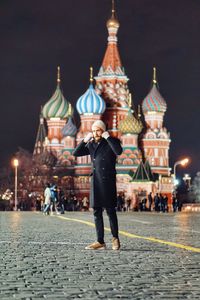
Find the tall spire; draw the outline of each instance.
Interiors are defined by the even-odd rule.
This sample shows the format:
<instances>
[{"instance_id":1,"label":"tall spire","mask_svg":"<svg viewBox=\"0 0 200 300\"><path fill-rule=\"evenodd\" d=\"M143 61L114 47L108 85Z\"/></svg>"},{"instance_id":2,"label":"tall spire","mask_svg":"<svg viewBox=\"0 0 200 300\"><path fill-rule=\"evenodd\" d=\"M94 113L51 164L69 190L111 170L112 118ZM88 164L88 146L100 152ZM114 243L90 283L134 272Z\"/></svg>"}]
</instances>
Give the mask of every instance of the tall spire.
<instances>
[{"instance_id":1,"label":"tall spire","mask_svg":"<svg viewBox=\"0 0 200 300\"><path fill-rule=\"evenodd\" d=\"M114 0L112 0L112 16L114 19L115 15L115 4Z\"/></svg>"},{"instance_id":2,"label":"tall spire","mask_svg":"<svg viewBox=\"0 0 200 300\"><path fill-rule=\"evenodd\" d=\"M112 4L111 17L107 22L107 27L109 35L108 36L108 46L103 60L102 67L106 70L107 68L111 68L113 73L114 72L115 72L117 68L121 68L122 66L120 57L117 46L117 35L118 29L120 25L116 17L115 9L115 5L114 0L112 0Z\"/></svg>"},{"instance_id":3,"label":"tall spire","mask_svg":"<svg viewBox=\"0 0 200 300\"><path fill-rule=\"evenodd\" d=\"M116 16L115 1L113 0L112 1L111 15L109 19L106 24L108 31L108 41L107 46L101 66L98 74L95 78L96 82L95 88L98 94L100 94L106 102L107 107L109 107L109 111L106 109L103 119L106 123L109 130L111 131L113 127L113 124L110 120L110 116L112 113L112 119L116 114L116 123L118 129L118 123L125 118L129 109L128 103L129 99L129 92L127 84L128 80L123 68L118 48L117 40L117 33L120 25L118 20ZM116 130L113 130L117 137L118 131L116 134ZM112 108L114 110L111 112Z\"/></svg>"},{"instance_id":4,"label":"tall spire","mask_svg":"<svg viewBox=\"0 0 200 300\"><path fill-rule=\"evenodd\" d=\"M113 80L128 81L128 79L124 73L124 69L122 65L117 43L118 39L117 38L117 33L120 25L118 19L117 21L116 13L115 4L114 0L112 0L112 3L111 16L106 23L108 31L108 42L106 51L103 60L100 70L97 77L94 79L98 79L102 78L104 82L105 81L104 79L109 80L107 81Z\"/></svg>"},{"instance_id":5,"label":"tall spire","mask_svg":"<svg viewBox=\"0 0 200 300\"><path fill-rule=\"evenodd\" d=\"M156 71L156 67L153 67L153 84L157 84L157 80Z\"/></svg>"},{"instance_id":6,"label":"tall spire","mask_svg":"<svg viewBox=\"0 0 200 300\"><path fill-rule=\"evenodd\" d=\"M107 27L109 31L110 28L114 28L118 29L120 25L116 17L115 7L115 3L114 0L112 0L112 4L111 17L107 22Z\"/></svg>"},{"instance_id":7,"label":"tall spire","mask_svg":"<svg viewBox=\"0 0 200 300\"><path fill-rule=\"evenodd\" d=\"M69 103L68 112L68 116L72 116L73 112L72 111L72 107L71 103Z\"/></svg>"},{"instance_id":8,"label":"tall spire","mask_svg":"<svg viewBox=\"0 0 200 300\"><path fill-rule=\"evenodd\" d=\"M90 82L92 85L93 81L93 67L91 65L90 70Z\"/></svg>"},{"instance_id":9,"label":"tall spire","mask_svg":"<svg viewBox=\"0 0 200 300\"><path fill-rule=\"evenodd\" d=\"M42 109L43 109L41 105L40 120L40 121L37 133L36 140L34 148L34 150L33 154L36 155L40 154L44 151L44 147L45 139L47 136L46 130L44 122L44 118L43 116Z\"/></svg>"},{"instance_id":10,"label":"tall spire","mask_svg":"<svg viewBox=\"0 0 200 300\"><path fill-rule=\"evenodd\" d=\"M142 117L141 116L140 105L138 105L138 118Z\"/></svg>"},{"instance_id":11,"label":"tall spire","mask_svg":"<svg viewBox=\"0 0 200 300\"><path fill-rule=\"evenodd\" d=\"M58 66L57 69L57 85L60 86L61 79L60 78L60 66Z\"/></svg>"}]
</instances>

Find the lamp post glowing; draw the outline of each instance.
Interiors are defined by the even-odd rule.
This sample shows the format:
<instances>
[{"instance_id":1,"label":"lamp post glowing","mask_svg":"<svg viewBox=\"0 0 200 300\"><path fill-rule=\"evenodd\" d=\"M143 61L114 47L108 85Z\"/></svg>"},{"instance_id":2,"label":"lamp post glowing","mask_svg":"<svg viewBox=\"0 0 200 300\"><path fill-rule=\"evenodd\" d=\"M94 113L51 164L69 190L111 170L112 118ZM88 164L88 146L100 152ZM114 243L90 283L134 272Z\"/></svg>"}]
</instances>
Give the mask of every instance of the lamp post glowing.
<instances>
[{"instance_id":1,"label":"lamp post glowing","mask_svg":"<svg viewBox=\"0 0 200 300\"><path fill-rule=\"evenodd\" d=\"M174 182L176 186L176 168L179 164L180 165L184 166L188 164L189 160L190 159L186 158L185 159L175 162L174 167Z\"/></svg>"},{"instance_id":2,"label":"lamp post glowing","mask_svg":"<svg viewBox=\"0 0 200 300\"><path fill-rule=\"evenodd\" d=\"M15 200L14 205L15 203L14 208L14 210L17 211L17 184L18 180L17 175L18 175L17 173L17 169L19 165L19 161L18 159L14 159L13 162L13 164L15 168Z\"/></svg>"}]
</instances>

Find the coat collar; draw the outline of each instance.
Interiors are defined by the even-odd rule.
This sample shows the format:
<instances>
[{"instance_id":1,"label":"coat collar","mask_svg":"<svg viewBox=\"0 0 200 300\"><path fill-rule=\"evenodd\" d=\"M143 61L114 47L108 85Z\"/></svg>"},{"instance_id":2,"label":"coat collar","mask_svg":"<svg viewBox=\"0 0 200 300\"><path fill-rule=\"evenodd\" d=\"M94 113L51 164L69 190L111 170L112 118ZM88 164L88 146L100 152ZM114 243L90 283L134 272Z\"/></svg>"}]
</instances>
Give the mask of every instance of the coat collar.
<instances>
[{"instance_id":1,"label":"coat collar","mask_svg":"<svg viewBox=\"0 0 200 300\"><path fill-rule=\"evenodd\" d=\"M96 156L97 152L99 152L107 143L107 142L103 137L100 142L97 146L96 148L95 146L95 142L93 142L94 156Z\"/></svg>"}]
</instances>

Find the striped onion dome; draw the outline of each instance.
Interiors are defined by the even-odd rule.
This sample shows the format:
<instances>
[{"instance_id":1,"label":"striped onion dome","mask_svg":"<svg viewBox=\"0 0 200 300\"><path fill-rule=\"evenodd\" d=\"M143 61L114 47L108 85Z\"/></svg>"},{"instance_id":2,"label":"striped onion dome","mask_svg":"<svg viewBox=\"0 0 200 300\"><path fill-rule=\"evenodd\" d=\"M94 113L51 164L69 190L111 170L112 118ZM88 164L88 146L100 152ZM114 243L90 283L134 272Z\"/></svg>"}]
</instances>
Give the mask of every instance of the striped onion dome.
<instances>
[{"instance_id":1,"label":"striped onion dome","mask_svg":"<svg viewBox=\"0 0 200 300\"><path fill-rule=\"evenodd\" d=\"M70 136L74 137L76 135L77 131L77 129L74 123L73 122L72 117L70 116L67 123L65 125L62 129L61 131L63 136L63 137Z\"/></svg>"},{"instance_id":2,"label":"striped onion dome","mask_svg":"<svg viewBox=\"0 0 200 300\"><path fill-rule=\"evenodd\" d=\"M143 127L142 122L138 119L135 118L131 112L131 110L129 110L128 115L126 118L119 123L119 129L122 133L123 134L137 134L141 133Z\"/></svg>"},{"instance_id":3,"label":"striped onion dome","mask_svg":"<svg viewBox=\"0 0 200 300\"><path fill-rule=\"evenodd\" d=\"M158 89L158 86L156 76L156 68L154 68L153 85L149 93L145 98L142 103L142 107L143 113L148 112L165 112L167 108L167 105L164 99L161 95Z\"/></svg>"},{"instance_id":4,"label":"striped onion dome","mask_svg":"<svg viewBox=\"0 0 200 300\"><path fill-rule=\"evenodd\" d=\"M44 118L48 119L53 118L59 118L63 119L67 118L68 114L69 103L68 103L64 97L60 88L60 69L58 66L57 88L53 95L48 102L44 105L42 113L43 113Z\"/></svg>"},{"instance_id":5,"label":"striped onion dome","mask_svg":"<svg viewBox=\"0 0 200 300\"><path fill-rule=\"evenodd\" d=\"M79 114L103 114L106 108L106 105L103 99L98 95L93 87L92 83L91 83L88 89L78 100L76 106L77 110Z\"/></svg>"}]
</instances>

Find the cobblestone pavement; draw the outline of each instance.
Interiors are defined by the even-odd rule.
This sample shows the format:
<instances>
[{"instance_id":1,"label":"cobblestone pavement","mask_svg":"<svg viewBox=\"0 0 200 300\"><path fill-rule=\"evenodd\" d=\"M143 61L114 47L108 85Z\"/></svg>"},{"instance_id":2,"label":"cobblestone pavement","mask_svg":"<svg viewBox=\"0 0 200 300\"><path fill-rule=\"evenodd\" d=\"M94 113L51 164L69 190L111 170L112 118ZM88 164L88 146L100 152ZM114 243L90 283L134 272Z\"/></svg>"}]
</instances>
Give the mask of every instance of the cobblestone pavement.
<instances>
[{"instance_id":1,"label":"cobblestone pavement","mask_svg":"<svg viewBox=\"0 0 200 300\"><path fill-rule=\"evenodd\" d=\"M106 231L105 238L107 245L107 250L91 251L83 249L87 244L95 241L95 231L91 224L82 223L78 220L93 222L92 212L68 212L61 216L44 216L40 213L30 212L0 212L0 300L13 299L116 299L200 299L200 214L181 213L173 214L139 213L118 213L121 233L120 237L122 245L121 251L111 251L111 239L110 232ZM105 216L105 226L109 228L107 216ZM162 241L173 242L174 244L163 244ZM157 239L147 240L143 239L144 237ZM184 248L186 246L192 246L191 250Z\"/></svg>"}]
</instances>

